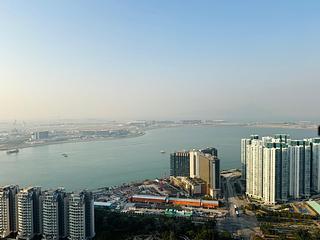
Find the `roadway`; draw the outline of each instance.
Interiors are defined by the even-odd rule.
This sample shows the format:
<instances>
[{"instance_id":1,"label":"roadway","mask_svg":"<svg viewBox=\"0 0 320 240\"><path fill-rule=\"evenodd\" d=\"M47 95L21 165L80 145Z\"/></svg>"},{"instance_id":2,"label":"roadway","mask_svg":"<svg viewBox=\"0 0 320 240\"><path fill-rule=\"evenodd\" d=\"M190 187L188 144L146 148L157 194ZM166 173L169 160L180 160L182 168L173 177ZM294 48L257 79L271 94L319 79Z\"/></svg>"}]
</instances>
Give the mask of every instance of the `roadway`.
<instances>
[{"instance_id":1,"label":"roadway","mask_svg":"<svg viewBox=\"0 0 320 240\"><path fill-rule=\"evenodd\" d=\"M227 208L229 212L224 219L218 219L217 224L220 229L226 230L231 233L235 236L241 239L250 239L251 236L255 234L259 234L260 232L257 220L254 214L246 209L246 214L243 213L243 211L239 210L239 216L237 216L235 210L234 205L236 205L238 209L248 204L248 203L245 199L241 199L238 197L234 188L234 183L239 181L239 174L235 173L228 173L223 175L222 180L222 185L224 192L224 196Z\"/></svg>"}]
</instances>

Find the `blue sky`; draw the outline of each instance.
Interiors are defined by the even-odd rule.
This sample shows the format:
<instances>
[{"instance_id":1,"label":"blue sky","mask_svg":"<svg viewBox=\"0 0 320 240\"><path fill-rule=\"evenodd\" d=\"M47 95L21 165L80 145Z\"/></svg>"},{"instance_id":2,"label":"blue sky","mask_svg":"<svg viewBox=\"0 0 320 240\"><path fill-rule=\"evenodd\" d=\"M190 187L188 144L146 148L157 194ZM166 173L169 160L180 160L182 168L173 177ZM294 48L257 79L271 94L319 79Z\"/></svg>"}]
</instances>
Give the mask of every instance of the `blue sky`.
<instances>
[{"instance_id":1,"label":"blue sky","mask_svg":"<svg viewBox=\"0 0 320 240\"><path fill-rule=\"evenodd\" d=\"M320 120L320 111L316 108L320 101L320 1L176 1L172 0L154 1L150 0L142 1L8 1L0 1L0 115L2 119L104 118L111 119L180 119L185 118L255 120Z\"/></svg>"}]
</instances>

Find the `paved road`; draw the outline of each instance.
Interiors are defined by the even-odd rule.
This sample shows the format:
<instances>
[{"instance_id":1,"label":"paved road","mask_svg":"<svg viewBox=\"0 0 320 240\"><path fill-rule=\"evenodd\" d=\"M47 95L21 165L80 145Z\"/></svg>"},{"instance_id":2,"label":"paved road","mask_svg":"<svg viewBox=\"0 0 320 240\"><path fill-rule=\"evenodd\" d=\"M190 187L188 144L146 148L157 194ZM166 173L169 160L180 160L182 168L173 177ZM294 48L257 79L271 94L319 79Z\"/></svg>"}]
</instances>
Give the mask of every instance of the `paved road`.
<instances>
[{"instance_id":1,"label":"paved road","mask_svg":"<svg viewBox=\"0 0 320 240\"><path fill-rule=\"evenodd\" d=\"M259 233L258 223L254 214L244 214L240 211L239 218L236 214L234 206L235 204L238 208L247 204L246 200L243 200L238 197L233 186L234 182L238 181L239 177L234 174L225 174L223 180L222 184L228 209L229 209L229 213L226 218L222 220L218 220L217 224L220 229L226 230L230 232L236 236L238 236L242 239L250 239L250 235L251 236L256 233Z\"/></svg>"}]
</instances>

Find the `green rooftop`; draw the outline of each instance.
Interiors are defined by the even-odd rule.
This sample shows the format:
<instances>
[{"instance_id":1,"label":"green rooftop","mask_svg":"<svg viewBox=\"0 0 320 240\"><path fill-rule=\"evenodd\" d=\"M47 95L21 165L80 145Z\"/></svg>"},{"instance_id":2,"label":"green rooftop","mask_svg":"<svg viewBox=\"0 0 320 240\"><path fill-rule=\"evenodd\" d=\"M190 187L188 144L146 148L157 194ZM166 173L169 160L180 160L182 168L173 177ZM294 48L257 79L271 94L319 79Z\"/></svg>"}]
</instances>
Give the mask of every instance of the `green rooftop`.
<instances>
[{"instance_id":1,"label":"green rooftop","mask_svg":"<svg viewBox=\"0 0 320 240\"><path fill-rule=\"evenodd\" d=\"M311 201L307 201L307 204L320 215L320 204L315 201L309 200Z\"/></svg>"}]
</instances>

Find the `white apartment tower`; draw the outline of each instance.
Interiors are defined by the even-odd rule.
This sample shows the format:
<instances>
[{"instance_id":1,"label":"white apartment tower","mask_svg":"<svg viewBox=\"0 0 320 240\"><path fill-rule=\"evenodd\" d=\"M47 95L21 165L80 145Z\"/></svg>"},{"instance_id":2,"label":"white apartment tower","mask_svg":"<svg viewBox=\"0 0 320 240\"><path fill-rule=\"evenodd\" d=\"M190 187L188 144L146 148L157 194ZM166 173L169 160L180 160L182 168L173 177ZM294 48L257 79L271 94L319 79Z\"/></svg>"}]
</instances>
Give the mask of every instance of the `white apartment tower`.
<instances>
[{"instance_id":1,"label":"white apartment tower","mask_svg":"<svg viewBox=\"0 0 320 240\"><path fill-rule=\"evenodd\" d=\"M295 199L298 199L304 197L310 197L310 187L311 183L310 178L311 168L310 163L311 165L311 148L309 142L304 140L290 140L289 143L288 150L290 161L290 173L289 177L290 181L289 188L289 196Z\"/></svg>"},{"instance_id":2,"label":"white apartment tower","mask_svg":"<svg viewBox=\"0 0 320 240\"><path fill-rule=\"evenodd\" d=\"M67 239L74 240L87 240L91 239L95 236L94 225L94 203L93 194L88 191L83 191L79 193L75 193L71 194L66 192L63 188L52 190L41 191L41 187L31 187L20 190L18 186L12 185L0 187L0 239L16 236L16 239L30 240L35 238L51 240Z\"/></svg>"},{"instance_id":3,"label":"white apartment tower","mask_svg":"<svg viewBox=\"0 0 320 240\"><path fill-rule=\"evenodd\" d=\"M277 202L286 202L288 199L288 193L287 189L288 183L288 171L289 167L288 158L288 149L286 143L277 143L267 143L263 149L263 198L264 202L270 204L274 204Z\"/></svg>"},{"instance_id":4,"label":"white apartment tower","mask_svg":"<svg viewBox=\"0 0 320 240\"><path fill-rule=\"evenodd\" d=\"M201 153L201 152L196 150L192 150L191 152L190 150L190 162L189 160L190 168L190 177L193 178L200 178L200 174L199 161L199 156Z\"/></svg>"},{"instance_id":5,"label":"white apartment tower","mask_svg":"<svg viewBox=\"0 0 320 240\"><path fill-rule=\"evenodd\" d=\"M251 197L261 200L269 204L274 204L278 202L285 202L291 199L307 198L311 196L311 191L315 193L320 193L320 181L319 177L320 171L320 138L307 139L303 140L291 140L287 134L279 134L274 137L263 137L261 140L257 139L241 139L241 161L245 162L246 168L245 172L246 178L246 194Z\"/></svg>"},{"instance_id":6,"label":"white apartment tower","mask_svg":"<svg viewBox=\"0 0 320 240\"><path fill-rule=\"evenodd\" d=\"M83 191L79 193L74 193L70 195L69 202L69 240L82 240L91 239L95 236L94 227L94 205L92 193L87 191Z\"/></svg>"},{"instance_id":7,"label":"white apartment tower","mask_svg":"<svg viewBox=\"0 0 320 240\"><path fill-rule=\"evenodd\" d=\"M58 189L53 191L47 191L43 192L43 211L42 209L43 217L43 235L44 239L56 240L68 237L68 197L66 192L62 189Z\"/></svg>"},{"instance_id":8,"label":"white apartment tower","mask_svg":"<svg viewBox=\"0 0 320 240\"><path fill-rule=\"evenodd\" d=\"M259 136L257 135L251 135L250 138L247 138L241 139L241 172L241 178L244 180L246 180L246 176L247 158L247 146L250 145L252 140L255 139L259 139Z\"/></svg>"},{"instance_id":9,"label":"white apartment tower","mask_svg":"<svg viewBox=\"0 0 320 240\"><path fill-rule=\"evenodd\" d=\"M0 238L4 238L7 237L12 233L18 232L17 231L17 194L19 190L18 186L12 185L8 186L7 186L0 188Z\"/></svg>"},{"instance_id":10,"label":"white apartment tower","mask_svg":"<svg viewBox=\"0 0 320 240\"><path fill-rule=\"evenodd\" d=\"M18 211L18 232L17 239L23 239L28 240L42 233L42 229L41 196L41 189L38 187L29 187L31 188L24 189L17 194L18 204L17 203Z\"/></svg>"},{"instance_id":11,"label":"white apartment tower","mask_svg":"<svg viewBox=\"0 0 320 240\"><path fill-rule=\"evenodd\" d=\"M262 140L257 139L253 139L249 145L246 145L246 194L250 196L258 199L262 199L263 194L263 190L262 186L263 182L262 180L263 174L263 151Z\"/></svg>"}]
</instances>

